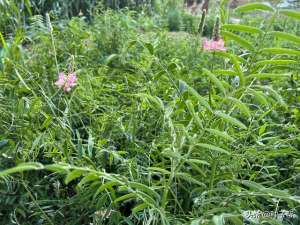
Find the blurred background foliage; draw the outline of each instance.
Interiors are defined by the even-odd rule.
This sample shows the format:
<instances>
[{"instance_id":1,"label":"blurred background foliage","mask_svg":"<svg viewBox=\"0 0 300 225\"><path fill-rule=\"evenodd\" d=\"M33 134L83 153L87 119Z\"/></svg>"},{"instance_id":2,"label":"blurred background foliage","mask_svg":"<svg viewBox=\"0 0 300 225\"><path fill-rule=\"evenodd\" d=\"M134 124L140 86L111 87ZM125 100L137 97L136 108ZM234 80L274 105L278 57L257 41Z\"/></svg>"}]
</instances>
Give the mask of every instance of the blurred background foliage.
<instances>
[{"instance_id":1,"label":"blurred background foliage","mask_svg":"<svg viewBox=\"0 0 300 225\"><path fill-rule=\"evenodd\" d=\"M20 29L26 28L29 23L29 17L36 15L40 15L44 16L48 12L53 20L57 20L70 19L75 16L79 16L83 17L91 23L92 15L96 13L103 12L108 9L119 10L132 10L158 19L153 21L158 26L167 28L171 31L183 31L191 33L195 33L198 28L199 18L197 14L193 15L190 11L193 11L193 2L201 4L204 0L193 1L175 0L71 0L67 1L63 0L2 0L0 3L0 27L1 33L5 36L10 35ZM278 5L281 7L290 7L295 8L299 7L299 0L284 0ZM216 12L211 12L211 16L207 17L207 23L204 32L209 35L209 31L213 24L213 19ZM214 1L213 0L210 4L212 8L216 8L213 6L219 3ZM269 1L273 4L278 4L278 1ZM231 5L235 5L233 0ZM187 8L183 8L184 4Z\"/></svg>"},{"instance_id":2,"label":"blurred background foliage","mask_svg":"<svg viewBox=\"0 0 300 225\"><path fill-rule=\"evenodd\" d=\"M161 0L72 0L68 1L60 0L49 1L45 0L4 0L0 2L0 29L2 34L8 35L17 30L15 29L21 29L27 27L30 16L39 15L45 16L47 12L55 20L69 19L75 16L81 16L86 18L86 20L91 22L91 15L95 12L102 12L107 9L120 10L125 9L132 10L149 15L154 16L160 15L160 21L155 21L159 24L164 23L167 28L171 31L181 31L196 32L198 22L196 17L187 12L183 8L183 1L179 0L169 0L165 1Z\"/></svg>"}]
</instances>

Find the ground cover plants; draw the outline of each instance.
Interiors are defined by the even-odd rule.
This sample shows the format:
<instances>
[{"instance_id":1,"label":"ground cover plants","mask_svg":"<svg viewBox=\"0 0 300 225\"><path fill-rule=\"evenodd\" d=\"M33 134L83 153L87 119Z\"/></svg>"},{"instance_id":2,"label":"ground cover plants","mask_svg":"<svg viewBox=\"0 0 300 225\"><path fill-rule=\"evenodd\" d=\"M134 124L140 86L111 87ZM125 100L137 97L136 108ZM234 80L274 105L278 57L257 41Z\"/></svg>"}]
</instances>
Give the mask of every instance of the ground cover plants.
<instances>
[{"instance_id":1,"label":"ground cover plants","mask_svg":"<svg viewBox=\"0 0 300 225\"><path fill-rule=\"evenodd\" d=\"M250 3L231 10L226 0L214 5L208 11L196 16L187 15L180 1L161 2L150 10L148 4L144 7L114 10L96 3L89 17L82 15L70 18L60 17L52 12L39 15L29 1L24 1L24 7L19 21L13 21L9 18L2 18L0 24L10 24L1 35L0 92L0 224L94 225L107 224L191 225L256 224L300 224L300 151L300 99L299 95L300 47L300 10L276 8L276 4ZM273 215L253 216L254 212L273 212ZM284 218L276 218L283 211L290 213Z\"/></svg>"}]
</instances>

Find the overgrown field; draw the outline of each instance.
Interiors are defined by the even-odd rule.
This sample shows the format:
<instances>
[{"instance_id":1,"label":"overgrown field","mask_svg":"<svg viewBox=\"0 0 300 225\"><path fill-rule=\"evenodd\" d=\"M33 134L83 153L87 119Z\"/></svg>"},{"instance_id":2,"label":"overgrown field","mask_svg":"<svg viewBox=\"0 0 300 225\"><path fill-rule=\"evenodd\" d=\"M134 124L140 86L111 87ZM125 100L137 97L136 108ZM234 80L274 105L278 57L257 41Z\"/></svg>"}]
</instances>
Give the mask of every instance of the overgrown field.
<instances>
[{"instance_id":1,"label":"overgrown field","mask_svg":"<svg viewBox=\"0 0 300 225\"><path fill-rule=\"evenodd\" d=\"M0 225L62 225L181 225L185 224L196 225L241 225L245 224L300 225L300 79L300 10L272 8L269 4L255 3L241 6L234 10L229 9L227 0L212 5L207 13L195 17L184 11L180 2L157 3L156 8L142 7L135 9L112 10L97 6L88 17L80 15L69 19L53 13L38 15L38 11L30 10L32 1L25 1L23 11L15 21L11 20L12 6L3 7L11 17L1 18L0 25L6 29L1 33L0 73ZM255 211L274 213L270 215L255 215ZM284 218L278 219L276 215L288 212Z\"/></svg>"}]
</instances>

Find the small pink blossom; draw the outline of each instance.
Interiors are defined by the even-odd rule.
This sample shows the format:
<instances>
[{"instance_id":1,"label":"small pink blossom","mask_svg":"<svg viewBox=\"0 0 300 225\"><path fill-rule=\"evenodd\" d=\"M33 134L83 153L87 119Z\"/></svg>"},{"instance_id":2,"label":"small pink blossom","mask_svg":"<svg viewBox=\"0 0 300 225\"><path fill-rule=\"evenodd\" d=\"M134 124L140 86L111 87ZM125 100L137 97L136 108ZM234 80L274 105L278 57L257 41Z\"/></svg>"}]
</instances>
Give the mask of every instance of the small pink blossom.
<instances>
[{"instance_id":1,"label":"small pink blossom","mask_svg":"<svg viewBox=\"0 0 300 225\"><path fill-rule=\"evenodd\" d=\"M70 92L72 88L73 87L77 85L77 78L76 73L73 72L67 75L64 74L66 73L60 72L58 75L58 79L55 83L55 84L59 89L63 89L66 92Z\"/></svg>"},{"instance_id":2,"label":"small pink blossom","mask_svg":"<svg viewBox=\"0 0 300 225\"><path fill-rule=\"evenodd\" d=\"M207 51L226 51L226 48L224 46L224 40L220 38L219 40L212 40L204 39L203 42L203 49Z\"/></svg>"},{"instance_id":3,"label":"small pink blossom","mask_svg":"<svg viewBox=\"0 0 300 225\"><path fill-rule=\"evenodd\" d=\"M58 88L62 88L64 86L65 82L65 74L62 72L58 74L58 79L55 83Z\"/></svg>"}]
</instances>

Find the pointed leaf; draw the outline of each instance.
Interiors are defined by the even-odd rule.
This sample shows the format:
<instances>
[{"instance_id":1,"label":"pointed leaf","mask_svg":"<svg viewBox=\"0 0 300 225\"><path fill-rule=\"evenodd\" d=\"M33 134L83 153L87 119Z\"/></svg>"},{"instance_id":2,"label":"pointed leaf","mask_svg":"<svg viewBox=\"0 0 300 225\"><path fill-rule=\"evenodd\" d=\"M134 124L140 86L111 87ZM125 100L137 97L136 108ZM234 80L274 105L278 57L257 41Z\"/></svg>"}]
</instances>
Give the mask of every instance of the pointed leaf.
<instances>
[{"instance_id":1,"label":"pointed leaf","mask_svg":"<svg viewBox=\"0 0 300 225\"><path fill-rule=\"evenodd\" d=\"M251 26L236 24L224 24L223 26L222 24L222 29L228 30L232 30L241 32L245 32L249 33L260 34L264 32L258 28Z\"/></svg>"},{"instance_id":2,"label":"pointed leaf","mask_svg":"<svg viewBox=\"0 0 300 225\"><path fill-rule=\"evenodd\" d=\"M229 155L231 154L226 150L222 148L209 144L203 143L197 143L196 146L207 149L221 153L223 153Z\"/></svg>"},{"instance_id":3,"label":"pointed leaf","mask_svg":"<svg viewBox=\"0 0 300 225\"><path fill-rule=\"evenodd\" d=\"M249 50L252 51L254 50L254 46L248 41L244 38L243 38L240 36L228 31L222 31L221 33L223 37L228 38L226 39L232 40L239 44L240 46L244 47L244 48Z\"/></svg>"},{"instance_id":4,"label":"pointed leaf","mask_svg":"<svg viewBox=\"0 0 300 225\"><path fill-rule=\"evenodd\" d=\"M235 10L238 12L246 12L258 10L267 11L273 12L274 10L271 6L261 3L250 3L243 5L236 8Z\"/></svg>"},{"instance_id":5,"label":"pointed leaf","mask_svg":"<svg viewBox=\"0 0 300 225\"><path fill-rule=\"evenodd\" d=\"M221 118L227 122L232 124L233 125L234 125L242 129L247 129L247 127L240 121L233 117L229 116L229 115L224 113L220 111L216 111L218 112L215 112L215 115Z\"/></svg>"},{"instance_id":6,"label":"pointed leaf","mask_svg":"<svg viewBox=\"0 0 300 225\"><path fill-rule=\"evenodd\" d=\"M203 69L204 74L206 74L210 79L218 88L223 94L224 95L226 95L226 91L221 81L213 74L208 70L204 68Z\"/></svg>"}]
</instances>

